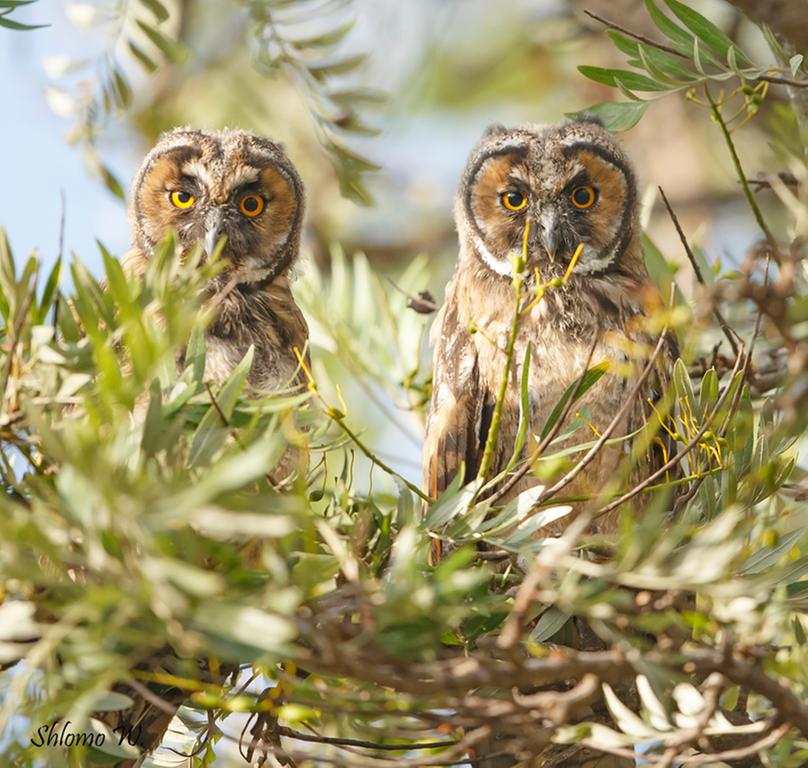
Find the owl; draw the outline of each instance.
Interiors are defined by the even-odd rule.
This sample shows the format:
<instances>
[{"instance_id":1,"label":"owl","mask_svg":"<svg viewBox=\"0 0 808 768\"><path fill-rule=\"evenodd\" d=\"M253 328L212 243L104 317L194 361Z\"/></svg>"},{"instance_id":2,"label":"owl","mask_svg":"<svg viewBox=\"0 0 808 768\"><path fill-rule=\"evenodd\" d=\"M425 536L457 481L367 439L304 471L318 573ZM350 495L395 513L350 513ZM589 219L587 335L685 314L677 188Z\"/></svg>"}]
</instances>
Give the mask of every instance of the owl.
<instances>
[{"instance_id":1,"label":"owl","mask_svg":"<svg viewBox=\"0 0 808 768\"><path fill-rule=\"evenodd\" d=\"M427 422L423 464L425 490L437 497L464 466L466 483L478 473L503 376L507 345L515 312L514 257L526 255L523 297L497 440L487 476L491 478L505 470L512 456L520 422L522 366L530 349L527 385L527 443L520 458L530 457L556 405L587 368L602 363L608 370L575 404L558 433L563 439L549 450L594 440L618 414L646 361L636 350L652 347L656 340L645 329L644 317L660 299L647 274L640 238L637 189L632 165L616 140L597 120L584 119L553 125L528 125L514 129L492 126L471 154L456 196L455 219L460 241L459 259L431 333L434 356L433 392ZM580 499L595 496L616 474L631 445L628 440L606 445L560 495ZM651 401L658 397L667 364L662 363L612 436L630 436L648 422ZM538 482L529 471L501 496L506 500ZM568 274L570 278L535 302L536 287ZM651 449L633 471L647 474L658 463ZM596 521L601 532L613 530L617 511ZM542 534L557 535L569 521L568 516L542 529ZM666 340L664 358L673 354L672 342ZM574 504L574 515L586 507L584 500Z\"/></svg>"},{"instance_id":2,"label":"owl","mask_svg":"<svg viewBox=\"0 0 808 768\"><path fill-rule=\"evenodd\" d=\"M208 256L224 237L222 255L225 266L207 288L206 298L216 301L217 315L207 331L205 377L219 384L225 380L253 344L254 356L248 382L254 391L265 393L282 389L299 380L299 364L294 348L304 353L308 336L307 324L292 295L288 273L298 258L304 209L304 189L296 169L279 144L241 130L208 131L179 128L165 133L145 158L132 184L130 211L133 249L124 259L124 270L141 275L155 248L170 229L176 232L180 251L187 251L200 242Z\"/></svg>"},{"instance_id":3,"label":"owl","mask_svg":"<svg viewBox=\"0 0 808 768\"><path fill-rule=\"evenodd\" d=\"M201 243L208 257L221 242L224 267L205 289L204 300L216 303L215 317L206 330L206 378L219 384L226 380L252 344L255 353L247 381L255 394L265 394L303 382L296 350L305 357L308 334L307 324L292 295L289 274L298 257L304 209L304 188L296 169L278 143L240 130L207 131L179 128L164 134L145 158L132 184L130 211L133 248L122 260L125 272L142 276L155 249L169 230L175 231L180 255ZM165 701L161 709L123 685L118 688L136 703L123 713L99 713L98 717L114 728L130 723L139 723L134 736L142 750L151 751L158 747L171 719L171 711L186 699L186 691L154 684L152 692ZM288 448L268 478L280 488L305 467L306 458L303 450ZM261 549L248 541L242 551L246 562L255 562ZM225 673L212 673L202 661L198 662L211 682L222 683ZM174 652L166 648L163 653L166 659Z\"/></svg>"}]
</instances>

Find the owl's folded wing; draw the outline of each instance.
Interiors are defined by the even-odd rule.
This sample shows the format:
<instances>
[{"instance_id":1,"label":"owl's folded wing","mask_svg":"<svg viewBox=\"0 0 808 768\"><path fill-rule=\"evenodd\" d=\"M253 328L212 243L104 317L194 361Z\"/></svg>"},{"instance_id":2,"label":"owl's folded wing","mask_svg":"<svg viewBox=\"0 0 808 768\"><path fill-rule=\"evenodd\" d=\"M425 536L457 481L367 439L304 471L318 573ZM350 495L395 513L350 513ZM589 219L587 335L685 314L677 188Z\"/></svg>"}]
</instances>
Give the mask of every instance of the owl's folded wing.
<instances>
[{"instance_id":1,"label":"owl's folded wing","mask_svg":"<svg viewBox=\"0 0 808 768\"><path fill-rule=\"evenodd\" d=\"M465 328L458 327L448 314L440 324L441 333L435 344L433 392L424 445L423 462L424 490L434 498L438 497L450 484L460 470L465 467L464 482L468 482L478 472L490 420L490 409L486 405L490 398L480 378L476 348Z\"/></svg>"}]
</instances>

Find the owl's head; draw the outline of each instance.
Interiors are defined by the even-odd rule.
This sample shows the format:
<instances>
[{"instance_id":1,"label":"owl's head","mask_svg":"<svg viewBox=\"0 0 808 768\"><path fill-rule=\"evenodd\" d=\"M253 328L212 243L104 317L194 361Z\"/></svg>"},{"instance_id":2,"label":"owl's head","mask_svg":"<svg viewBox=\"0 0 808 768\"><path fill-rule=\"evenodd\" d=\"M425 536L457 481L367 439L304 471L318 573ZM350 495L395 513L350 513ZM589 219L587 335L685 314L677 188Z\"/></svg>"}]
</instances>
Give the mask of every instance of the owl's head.
<instances>
[{"instance_id":1,"label":"owl's head","mask_svg":"<svg viewBox=\"0 0 808 768\"><path fill-rule=\"evenodd\" d=\"M181 249L188 249L200 242L210 255L222 236L227 236L223 254L228 271L243 275L246 282L271 278L288 268L298 253L304 207L304 191L299 175L279 144L241 130L206 131L179 128L164 134L146 157L134 181L131 196L131 218L135 245L148 257L170 228L176 231Z\"/></svg>"},{"instance_id":2,"label":"owl's head","mask_svg":"<svg viewBox=\"0 0 808 768\"><path fill-rule=\"evenodd\" d=\"M615 138L595 120L579 120L556 125L528 125L514 130L496 126L490 129L472 153L460 185L455 209L459 233L465 234L466 245L488 268L503 276L511 275L514 256L522 252L524 231L529 222L528 267L537 267L542 275L557 273L565 268L579 244L584 244L576 266L576 274L601 274L616 268L624 259L636 257L637 217L637 192L631 165Z\"/></svg>"}]
</instances>

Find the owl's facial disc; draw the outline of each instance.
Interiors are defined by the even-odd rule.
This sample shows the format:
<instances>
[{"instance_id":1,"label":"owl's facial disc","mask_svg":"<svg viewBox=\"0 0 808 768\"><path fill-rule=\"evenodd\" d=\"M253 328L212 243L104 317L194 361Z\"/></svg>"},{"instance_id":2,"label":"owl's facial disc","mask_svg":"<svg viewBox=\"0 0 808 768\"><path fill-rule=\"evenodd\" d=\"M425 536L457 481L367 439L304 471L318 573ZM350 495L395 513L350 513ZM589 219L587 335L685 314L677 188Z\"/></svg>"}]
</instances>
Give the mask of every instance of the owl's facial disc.
<instances>
[{"instance_id":1,"label":"owl's facial disc","mask_svg":"<svg viewBox=\"0 0 808 768\"><path fill-rule=\"evenodd\" d=\"M248 281L276 274L287 266L296 255L302 216L303 190L297 174L278 146L267 140L238 131L214 133L191 131L179 131L167 135L148 156L136 182L133 207L138 242L145 251L151 251L170 229L174 229L183 252L200 244L209 257L219 245L228 272L234 272Z\"/></svg>"},{"instance_id":2,"label":"owl's facial disc","mask_svg":"<svg viewBox=\"0 0 808 768\"><path fill-rule=\"evenodd\" d=\"M459 202L471 232L474 251L495 273L511 276L515 257L522 253L524 232L528 226L527 268L537 268L541 274L559 272L566 268L579 245L584 245L575 269L582 274L603 272L618 260L632 234L635 198L632 173L619 149L593 142L589 137L555 131L531 136L517 130L504 142L495 142L492 151L480 154L467 171L465 193ZM604 132L604 138L614 143Z\"/></svg>"}]
</instances>

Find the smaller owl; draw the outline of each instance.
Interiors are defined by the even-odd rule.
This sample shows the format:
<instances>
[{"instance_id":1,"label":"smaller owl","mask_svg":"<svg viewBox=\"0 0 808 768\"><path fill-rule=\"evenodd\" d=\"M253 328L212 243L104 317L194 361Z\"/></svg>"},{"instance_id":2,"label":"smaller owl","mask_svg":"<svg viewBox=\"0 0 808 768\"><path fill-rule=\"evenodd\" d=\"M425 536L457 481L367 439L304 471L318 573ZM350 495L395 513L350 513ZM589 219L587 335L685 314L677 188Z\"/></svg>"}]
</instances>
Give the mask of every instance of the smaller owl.
<instances>
[{"instance_id":1,"label":"smaller owl","mask_svg":"<svg viewBox=\"0 0 808 768\"><path fill-rule=\"evenodd\" d=\"M124 270L142 276L154 250L170 229L177 233L179 253L186 252L200 243L209 257L222 238L226 238L221 255L225 266L206 289L204 299L216 302L216 314L206 333L206 378L222 384L253 344L255 357L247 380L255 393L269 393L303 382L295 348L305 356L308 336L307 324L292 295L288 273L298 258L304 209L303 185L295 168L278 143L240 130L207 131L179 128L164 134L146 157L133 182L130 208L133 248L123 260ZM138 721L137 745L148 752L158 747L172 716L122 685L118 688L135 700L135 706L125 711L98 714L110 727ZM306 467L305 451L289 447L270 474L270 480L280 488ZM186 699L185 690L154 685L153 691L174 708ZM242 551L246 562L255 561L259 550L248 541ZM225 675L210 673L211 679L223 683Z\"/></svg>"},{"instance_id":2,"label":"smaller owl","mask_svg":"<svg viewBox=\"0 0 808 768\"><path fill-rule=\"evenodd\" d=\"M221 384L253 344L255 351L248 382L256 392L277 391L301 380L295 347L303 354L308 336L307 324L292 295L288 272L298 258L304 209L304 188L296 169L279 144L241 130L208 131L179 128L164 134L145 158L132 184L130 212L134 248L124 259L124 269L141 275L154 249L171 228L177 233L179 249L186 252L200 242L209 256L222 238L226 238L222 254L226 267L212 282L205 298L217 300L217 314L206 336L206 377Z\"/></svg>"},{"instance_id":3,"label":"smaller owl","mask_svg":"<svg viewBox=\"0 0 808 768\"><path fill-rule=\"evenodd\" d=\"M593 440L618 415L646 360L633 351L657 343L645 329L644 317L659 300L645 267L638 220L638 198L633 167L617 140L596 121L582 120L553 125L528 125L515 129L493 126L471 154L456 197L455 217L460 240L460 255L442 307L433 325L434 383L424 451L424 485L430 496L440 495L464 465L466 482L478 473L492 421L506 359L505 351L514 317L513 269L527 230L525 288L499 430L489 477L504 471L511 457L521 418L520 383L523 364L529 349L528 396L528 442L520 458L531 455L557 403L585 371L591 350L591 363L608 365L608 372L584 395L564 424L563 430L575 430L560 447ZM631 443L606 445L561 495L573 497L595 497L618 472ZM659 366L612 436L631 436L653 418L648 401L656 398L674 347L668 346ZM578 246L582 247L567 283L547 291L539 302L530 301L538 286L566 275ZM648 475L659 459L651 450L637 464L634 477ZM538 481L529 473L511 488L510 497ZM597 522L601 530L611 530L617 521L614 514ZM566 517L543 532L558 533L567 522Z\"/></svg>"}]
</instances>

